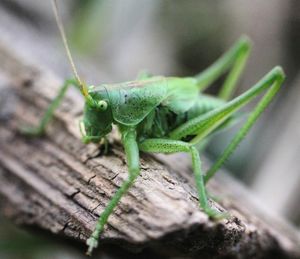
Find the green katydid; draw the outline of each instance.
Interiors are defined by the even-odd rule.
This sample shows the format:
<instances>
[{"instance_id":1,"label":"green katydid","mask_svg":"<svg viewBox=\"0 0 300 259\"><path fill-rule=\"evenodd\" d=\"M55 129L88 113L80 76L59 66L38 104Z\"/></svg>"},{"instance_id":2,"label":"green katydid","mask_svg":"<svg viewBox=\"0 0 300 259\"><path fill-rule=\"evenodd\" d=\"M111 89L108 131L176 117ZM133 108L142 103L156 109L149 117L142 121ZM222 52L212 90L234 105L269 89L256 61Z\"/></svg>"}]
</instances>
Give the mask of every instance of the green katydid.
<instances>
[{"instance_id":1,"label":"green katydid","mask_svg":"<svg viewBox=\"0 0 300 259\"><path fill-rule=\"evenodd\" d=\"M98 143L110 133L114 124L118 127L126 155L128 168L128 178L117 191L99 218L94 230L87 242L89 255L98 245L98 239L114 209L122 197L133 184L140 172L139 152L166 153L185 152L190 154L198 193L200 206L205 213L212 218L220 218L225 216L209 206L205 185L234 151L256 121L272 100L280 88L285 77L282 67L275 67L250 89L236 98L230 100L246 62L250 51L250 42L247 37L243 37L227 52L203 72L193 77L184 78L142 75L136 80L118 84L109 84L97 86L86 86L79 77L70 52L62 24L59 17L56 0L52 0L55 16L75 78L71 80L66 80L58 95L51 104L38 126L26 130L26 134L39 135L44 133L45 129L69 86L73 85L80 90L85 100L84 114L80 127L84 143L94 142ZM205 142L212 134L228 126L236 119L236 115L239 110L263 92L265 93L260 101L249 115L245 123L233 138L221 156L205 174L202 170L199 152L194 145ZM207 95L202 92L225 72L229 72L227 77L217 97Z\"/></svg>"}]
</instances>

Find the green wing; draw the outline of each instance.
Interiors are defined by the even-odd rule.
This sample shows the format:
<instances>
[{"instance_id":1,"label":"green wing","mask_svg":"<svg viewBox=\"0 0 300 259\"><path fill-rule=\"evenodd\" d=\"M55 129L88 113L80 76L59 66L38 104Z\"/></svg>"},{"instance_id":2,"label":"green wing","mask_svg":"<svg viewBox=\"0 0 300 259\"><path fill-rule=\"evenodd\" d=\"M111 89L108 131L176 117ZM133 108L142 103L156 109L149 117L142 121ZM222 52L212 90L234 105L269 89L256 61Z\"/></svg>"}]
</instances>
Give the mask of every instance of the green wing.
<instances>
[{"instance_id":1,"label":"green wing","mask_svg":"<svg viewBox=\"0 0 300 259\"><path fill-rule=\"evenodd\" d=\"M162 77L155 77L150 79L138 81L129 82L118 85L115 90L113 87L108 87L108 93L111 105L114 120L122 124L127 125L136 125L139 123L156 107L165 99L167 94L166 79Z\"/></svg>"},{"instance_id":2,"label":"green wing","mask_svg":"<svg viewBox=\"0 0 300 259\"><path fill-rule=\"evenodd\" d=\"M185 112L189 110L196 102L198 98L199 92L196 80L193 78L173 78L171 77L167 79L167 85L168 91L167 98L166 98L162 101L162 105L167 107L172 111L177 114L180 114Z\"/></svg>"},{"instance_id":3,"label":"green wing","mask_svg":"<svg viewBox=\"0 0 300 259\"><path fill-rule=\"evenodd\" d=\"M183 113L190 109L194 105L197 100L198 94L198 90L196 82L193 78L179 78L151 77L150 79L128 82L116 85L109 85L105 86L108 93L114 120L125 125L138 125L153 109L159 105L166 106L172 111L178 114Z\"/></svg>"}]
</instances>

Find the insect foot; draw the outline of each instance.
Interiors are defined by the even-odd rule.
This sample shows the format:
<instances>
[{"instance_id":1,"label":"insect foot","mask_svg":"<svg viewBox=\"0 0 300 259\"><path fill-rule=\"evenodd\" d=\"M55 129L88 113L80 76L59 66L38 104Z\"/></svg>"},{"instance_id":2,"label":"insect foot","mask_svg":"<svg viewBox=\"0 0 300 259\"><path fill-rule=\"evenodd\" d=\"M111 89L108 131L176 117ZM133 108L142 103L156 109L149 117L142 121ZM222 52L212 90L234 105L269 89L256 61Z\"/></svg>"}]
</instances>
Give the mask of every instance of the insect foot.
<instances>
[{"instance_id":1,"label":"insect foot","mask_svg":"<svg viewBox=\"0 0 300 259\"><path fill-rule=\"evenodd\" d=\"M98 247L98 242L94 236L91 236L91 237L87 239L86 243L88 247L88 249L86 253L87 255L91 256L92 254L93 249Z\"/></svg>"},{"instance_id":2,"label":"insect foot","mask_svg":"<svg viewBox=\"0 0 300 259\"><path fill-rule=\"evenodd\" d=\"M230 217L230 214L227 212L220 212L214 209L210 208L206 209L203 211L211 218L215 220L219 220L226 219Z\"/></svg>"}]
</instances>

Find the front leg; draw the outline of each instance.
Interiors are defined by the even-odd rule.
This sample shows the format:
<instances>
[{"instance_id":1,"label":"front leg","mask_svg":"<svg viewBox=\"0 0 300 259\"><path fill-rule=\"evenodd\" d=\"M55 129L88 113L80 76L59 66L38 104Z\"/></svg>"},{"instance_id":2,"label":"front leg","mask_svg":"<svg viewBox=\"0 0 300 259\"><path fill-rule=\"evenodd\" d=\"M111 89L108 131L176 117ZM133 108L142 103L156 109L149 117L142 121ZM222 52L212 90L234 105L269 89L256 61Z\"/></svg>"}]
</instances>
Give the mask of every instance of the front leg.
<instances>
[{"instance_id":1,"label":"front leg","mask_svg":"<svg viewBox=\"0 0 300 259\"><path fill-rule=\"evenodd\" d=\"M42 135L45 131L46 127L52 118L56 109L57 109L64 97L68 88L73 85L77 88L78 88L78 83L73 79L69 79L65 81L58 94L55 98L51 103L43 116L38 126L34 127L24 127L20 129L21 133L31 136L38 136Z\"/></svg>"},{"instance_id":2,"label":"front leg","mask_svg":"<svg viewBox=\"0 0 300 259\"><path fill-rule=\"evenodd\" d=\"M118 204L120 200L132 185L139 174L140 173L139 152L138 146L136 140L136 132L135 128L129 127L120 128L122 136L122 143L123 143L126 155L127 163L129 174L127 179L123 183L112 198L107 206L104 211L99 218L94 230L90 237L87 241L88 249L87 254L91 256L92 250L98 246L98 240L100 235L103 230L105 225L107 222L109 217L112 213L114 209Z\"/></svg>"}]
</instances>

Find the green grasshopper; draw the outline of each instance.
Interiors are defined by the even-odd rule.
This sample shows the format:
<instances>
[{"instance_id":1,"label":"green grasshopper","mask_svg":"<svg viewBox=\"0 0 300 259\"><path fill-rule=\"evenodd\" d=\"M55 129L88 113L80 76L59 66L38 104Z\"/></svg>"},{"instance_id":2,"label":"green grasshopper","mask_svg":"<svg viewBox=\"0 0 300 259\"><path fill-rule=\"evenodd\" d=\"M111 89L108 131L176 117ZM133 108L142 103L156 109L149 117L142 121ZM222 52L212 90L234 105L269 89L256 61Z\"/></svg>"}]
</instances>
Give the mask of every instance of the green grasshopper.
<instances>
[{"instance_id":1,"label":"green grasshopper","mask_svg":"<svg viewBox=\"0 0 300 259\"><path fill-rule=\"evenodd\" d=\"M169 153L184 152L190 154L197 188L200 206L209 217L216 219L224 217L222 213L211 208L208 201L205 185L214 175L226 160L233 152L277 93L281 86L285 76L281 67L275 67L251 88L236 98L231 99L239 78L243 70L250 51L250 40L244 36L227 52L213 64L201 73L193 77L184 78L142 75L136 80L117 84L106 84L98 86L87 86L79 77L70 52L61 20L59 16L56 0L52 0L54 13L75 79L66 80L59 93L47 110L39 125L34 128L27 129L27 133L33 135L40 135L44 133L46 127L65 94L68 87L72 85L80 89L85 101L84 114L80 126L83 143L91 142L98 143L105 138L112 130L112 125L116 125L120 133L126 156L128 168L128 179L124 181L100 216L93 232L87 241L88 249L87 253L91 254L93 249L98 246L98 239L114 209L122 197L133 184L140 173L139 151L154 153ZM220 157L205 174L202 170L201 161L196 144L205 143L212 134L230 126L236 120L238 111L263 92L265 93L257 105L250 113L246 121L233 138ZM203 91L225 72L229 72L227 77L217 97L204 94Z\"/></svg>"}]
</instances>

